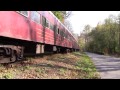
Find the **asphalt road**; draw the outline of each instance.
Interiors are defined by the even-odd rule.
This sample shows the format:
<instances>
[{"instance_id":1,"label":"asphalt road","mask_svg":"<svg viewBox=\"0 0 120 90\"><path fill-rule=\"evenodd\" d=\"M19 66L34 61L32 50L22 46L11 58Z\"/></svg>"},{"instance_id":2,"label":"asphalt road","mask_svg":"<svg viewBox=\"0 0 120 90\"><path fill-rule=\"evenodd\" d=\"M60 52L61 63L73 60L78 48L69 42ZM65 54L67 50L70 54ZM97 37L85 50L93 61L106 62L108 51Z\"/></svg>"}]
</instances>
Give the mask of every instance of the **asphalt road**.
<instances>
[{"instance_id":1,"label":"asphalt road","mask_svg":"<svg viewBox=\"0 0 120 90\"><path fill-rule=\"evenodd\" d=\"M96 67L98 71L99 72L100 72L101 79L120 79L120 58L113 57L109 56L101 55L87 52L86 53L93 61L96 66Z\"/></svg>"}]
</instances>

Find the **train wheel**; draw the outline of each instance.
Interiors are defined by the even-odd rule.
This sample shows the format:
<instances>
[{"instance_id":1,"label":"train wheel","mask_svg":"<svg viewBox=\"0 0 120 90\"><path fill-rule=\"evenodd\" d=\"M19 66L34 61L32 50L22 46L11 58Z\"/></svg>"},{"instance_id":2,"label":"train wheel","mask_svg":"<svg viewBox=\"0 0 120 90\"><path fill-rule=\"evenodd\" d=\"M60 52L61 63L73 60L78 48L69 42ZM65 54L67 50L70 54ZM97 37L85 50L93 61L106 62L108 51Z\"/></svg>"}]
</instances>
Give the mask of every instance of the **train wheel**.
<instances>
[{"instance_id":1,"label":"train wheel","mask_svg":"<svg viewBox=\"0 0 120 90\"><path fill-rule=\"evenodd\" d=\"M22 60L23 58L23 53L22 52L18 54L17 55L17 60Z\"/></svg>"},{"instance_id":2,"label":"train wheel","mask_svg":"<svg viewBox=\"0 0 120 90\"><path fill-rule=\"evenodd\" d=\"M16 56L14 54L10 59L11 62L15 62L16 60Z\"/></svg>"},{"instance_id":3,"label":"train wheel","mask_svg":"<svg viewBox=\"0 0 120 90\"><path fill-rule=\"evenodd\" d=\"M12 54L10 58L11 63L12 62L15 62L17 57L16 56L15 52L12 50Z\"/></svg>"}]
</instances>

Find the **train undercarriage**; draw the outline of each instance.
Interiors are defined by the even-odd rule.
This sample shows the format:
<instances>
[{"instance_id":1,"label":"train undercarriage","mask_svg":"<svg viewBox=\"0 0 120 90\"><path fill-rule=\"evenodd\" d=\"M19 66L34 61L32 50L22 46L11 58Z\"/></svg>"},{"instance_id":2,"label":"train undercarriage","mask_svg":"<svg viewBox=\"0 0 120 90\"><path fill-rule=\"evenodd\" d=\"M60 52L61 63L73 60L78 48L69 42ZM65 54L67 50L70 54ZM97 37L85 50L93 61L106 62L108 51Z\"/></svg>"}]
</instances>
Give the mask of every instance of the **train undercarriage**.
<instances>
[{"instance_id":1,"label":"train undercarriage","mask_svg":"<svg viewBox=\"0 0 120 90\"><path fill-rule=\"evenodd\" d=\"M15 62L17 60L21 60L23 57L23 47L10 45L0 45L0 63L4 63Z\"/></svg>"},{"instance_id":2,"label":"train undercarriage","mask_svg":"<svg viewBox=\"0 0 120 90\"><path fill-rule=\"evenodd\" d=\"M57 53L66 53L74 51L79 51L74 49L63 47L50 45L46 44L38 43L27 41L15 39L4 37L0 37L0 63L9 63L21 60L23 59L25 55L39 54L44 53L50 52Z\"/></svg>"}]
</instances>

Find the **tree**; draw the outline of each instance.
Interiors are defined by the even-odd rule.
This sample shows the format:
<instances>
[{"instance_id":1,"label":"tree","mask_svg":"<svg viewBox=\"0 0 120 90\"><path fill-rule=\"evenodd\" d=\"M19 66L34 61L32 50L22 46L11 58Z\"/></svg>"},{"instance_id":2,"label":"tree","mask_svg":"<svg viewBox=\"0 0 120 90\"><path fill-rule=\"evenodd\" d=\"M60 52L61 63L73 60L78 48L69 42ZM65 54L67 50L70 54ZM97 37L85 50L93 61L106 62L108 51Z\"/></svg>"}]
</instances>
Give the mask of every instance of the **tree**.
<instances>
[{"instance_id":1,"label":"tree","mask_svg":"<svg viewBox=\"0 0 120 90\"><path fill-rule=\"evenodd\" d=\"M80 47L81 52L85 50L85 37L84 32L83 34L82 32L78 38L78 43Z\"/></svg>"},{"instance_id":2,"label":"tree","mask_svg":"<svg viewBox=\"0 0 120 90\"><path fill-rule=\"evenodd\" d=\"M52 11L52 12L62 23L64 20L64 16L62 12L60 11Z\"/></svg>"},{"instance_id":3,"label":"tree","mask_svg":"<svg viewBox=\"0 0 120 90\"><path fill-rule=\"evenodd\" d=\"M108 54L117 54L115 53L119 54L120 52L120 33L117 32L120 32L120 16L116 16L118 17L111 15L103 21L105 22L100 24L98 24L94 29L93 27L91 32L89 32L89 26L86 25L84 29L85 35L87 32L87 37L89 37L89 40L87 42L87 50L91 50L89 51L94 52Z\"/></svg>"},{"instance_id":4,"label":"tree","mask_svg":"<svg viewBox=\"0 0 120 90\"><path fill-rule=\"evenodd\" d=\"M72 12L73 11L61 11L63 14L65 19L66 19L71 16Z\"/></svg>"},{"instance_id":5,"label":"tree","mask_svg":"<svg viewBox=\"0 0 120 90\"><path fill-rule=\"evenodd\" d=\"M90 25L85 25L84 28L83 33L84 31L85 41L85 51L87 48L87 44L89 39L88 35L89 31L90 33L91 27Z\"/></svg>"},{"instance_id":6,"label":"tree","mask_svg":"<svg viewBox=\"0 0 120 90\"><path fill-rule=\"evenodd\" d=\"M64 24L71 33L73 33L72 24L69 22L71 21L65 20Z\"/></svg>"},{"instance_id":7,"label":"tree","mask_svg":"<svg viewBox=\"0 0 120 90\"><path fill-rule=\"evenodd\" d=\"M68 18L68 16L69 18L72 12L70 11L52 11L53 14L63 23L64 23L64 20Z\"/></svg>"},{"instance_id":8,"label":"tree","mask_svg":"<svg viewBox=\"0 0 120 90\"><path fill-rule=\"evenodd\" d=\"M120 47L120 13L118 16L118 26L119 24L118 28L119 38L119 49ZM120 52L120 49L119 50Z\"/></svg>"},{"instance_id":9,"label":"tree","mask_svg":"<svg viewBox=\"0 0 120 90\"><path fill-rule=\"evenodd\" d=\"M90 32L91 28L91 26L89 25L85 25L84 28L84 30L83 30L86 34Z\"/></svg>"},{"instance_id":10,"label":"tree","mask_svg":"<svg viewBox=\"0 0 120 90\"><path fill-rule=\"evenodd\" d=\"M55 16L61 21L72 34L76 39L77 41L77 35L73 32L72 25L68 19L68 16L69 18L72 12L70 11L52 11Z\"/></svg>"}]
</instances>

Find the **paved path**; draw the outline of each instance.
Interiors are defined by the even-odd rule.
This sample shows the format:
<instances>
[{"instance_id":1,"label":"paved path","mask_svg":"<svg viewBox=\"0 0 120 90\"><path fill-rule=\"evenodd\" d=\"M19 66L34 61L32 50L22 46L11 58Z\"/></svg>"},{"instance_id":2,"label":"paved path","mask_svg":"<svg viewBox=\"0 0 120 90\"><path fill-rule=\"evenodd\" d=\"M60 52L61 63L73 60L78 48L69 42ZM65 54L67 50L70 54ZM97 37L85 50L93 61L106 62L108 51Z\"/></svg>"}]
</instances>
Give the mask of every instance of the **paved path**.
<instances>
[{"instance_id":1,"label":"paved path","mask_svg":"<svg viewBox=\"0 0 120 90\"><path fill-rule=\"evenodd\" d=\"M100 55L92 53L90 53L86 52L87 55L92 58L93 61L96 66L97 69L100 73L101 78L104 79L120 79L120 58L111 57L111 56Z\"/></svg>"}]
</instances>

